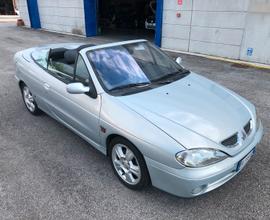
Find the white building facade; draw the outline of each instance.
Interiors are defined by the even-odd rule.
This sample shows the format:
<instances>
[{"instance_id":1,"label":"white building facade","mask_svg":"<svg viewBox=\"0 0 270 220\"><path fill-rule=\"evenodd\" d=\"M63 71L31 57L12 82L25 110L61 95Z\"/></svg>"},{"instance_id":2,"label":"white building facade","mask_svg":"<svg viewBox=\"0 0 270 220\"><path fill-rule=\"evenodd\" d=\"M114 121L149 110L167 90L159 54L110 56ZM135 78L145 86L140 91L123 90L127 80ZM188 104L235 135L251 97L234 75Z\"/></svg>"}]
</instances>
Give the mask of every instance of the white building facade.
<instances>
[{"instance_id":1,"label":"white building facade","mask_svg":"<svg viewBox=\"0 0 270 220\"><path fill-rule=\"evenodd\" d=\"M183 51L236 59L261 63L270 64L270 0L175 0L157 0L156 30L155 43L163 48L178 51ZM52 31L78 34L88 36L92 36L97 35L97 14L96 7L98 0L17 0L21 16L27 26L35 28L41 28Z\"/></svg>"}]
</instances>

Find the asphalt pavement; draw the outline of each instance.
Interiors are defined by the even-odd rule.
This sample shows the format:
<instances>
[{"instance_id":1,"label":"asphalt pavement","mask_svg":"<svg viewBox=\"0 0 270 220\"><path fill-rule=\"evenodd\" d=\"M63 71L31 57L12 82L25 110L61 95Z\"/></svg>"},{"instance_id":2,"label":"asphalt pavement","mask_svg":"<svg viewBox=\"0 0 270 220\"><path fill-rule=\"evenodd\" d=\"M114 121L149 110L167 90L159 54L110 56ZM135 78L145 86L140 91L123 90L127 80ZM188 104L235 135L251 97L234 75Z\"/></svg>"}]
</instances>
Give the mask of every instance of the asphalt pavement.
<instances>
[{"instance_id":1,"label":"asphalt pavement","mask_svg":"<svg viewBox=\"0 0 270 220\"><path fill-rule=\"evenodd\" d=\"M22 101L21 95L14 76L15 70L13 59L15 52L37 45L60 42L85 42L98 43L115 41L107 37L84 38L21 28L9 23L0 23L0 30L0 219L135 219L270 219L270 96L270 71L266 70L251 68L189 55L181 55L185 67L225 86L246 98L256 105L260 117L264 126L265 133L261 142L257 147L257 152L241 173L219 188L202 196L190 199L184 199L173 196L152 187L146 189L142 191L133 191L124 187L113 173L108 159L75 134L56 121L46 115L35 117L28 113Z\"/></svg>"}]
</instances>

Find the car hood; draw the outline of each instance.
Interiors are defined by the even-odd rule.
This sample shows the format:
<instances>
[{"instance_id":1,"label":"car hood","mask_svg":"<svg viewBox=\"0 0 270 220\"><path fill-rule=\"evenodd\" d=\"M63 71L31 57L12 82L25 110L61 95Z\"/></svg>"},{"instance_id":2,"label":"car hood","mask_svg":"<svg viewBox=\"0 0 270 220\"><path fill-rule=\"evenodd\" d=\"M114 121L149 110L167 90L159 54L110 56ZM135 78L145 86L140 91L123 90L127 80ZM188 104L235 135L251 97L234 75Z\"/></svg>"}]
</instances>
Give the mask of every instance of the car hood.
<instances>
[{"instance_id":1,"label":"car hood","mask_svg":"<svg viewBox=\"0 0 270 220\"><path fill-rule=\"evenodd\" d=\"M175 82L154 89L131 95L119 97L119 100L136 112L141 115L177 140L181 143L181 134L176 135L176 131L171 132L171 130L168 126L171 124L174 129L176 124L177 125L187 129L215 142L218 143L231 136L238 131L242 130L244 125L251 119L251 114L244 100L230 91L207 79L194 73L192 73L187 76ZM164 126L164 120L167 121Z\"/></svg>"}]
</instances>

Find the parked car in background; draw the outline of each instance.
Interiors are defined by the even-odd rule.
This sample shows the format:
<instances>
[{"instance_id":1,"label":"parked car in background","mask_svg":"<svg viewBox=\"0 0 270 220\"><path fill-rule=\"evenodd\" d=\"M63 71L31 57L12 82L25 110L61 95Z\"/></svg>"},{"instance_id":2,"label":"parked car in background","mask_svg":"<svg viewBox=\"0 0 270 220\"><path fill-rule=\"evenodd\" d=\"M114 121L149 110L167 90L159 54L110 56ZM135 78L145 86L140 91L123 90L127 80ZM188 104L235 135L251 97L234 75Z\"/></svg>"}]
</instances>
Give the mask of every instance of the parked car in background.
<instances>
[{"instance_id":1,"label":"parked car in background","mask_svg":"<svg viewBox=\"0 0 270 220\"><path fill-rule=\"evenodd\" d=\"M263 132L263 127L257 115L254 105L240 96L216 83L186 69L180 63L180 57L175 61L158 48L145 40L134 40L101 45L67 44L58 44L32 48L18 52L14 58L16 66L16 78L22 93L23 100L29 112L35 115L45 112L69 128L88 142L94 147L109 157L115 174L124 185L132 189L141 189L150 184L162 190L181 197L192 197L206 193L222 185L241 171L255 152L256 146L261 139Z\"/></svg>"},{"instance_id":2,"label":"parked car in background","mask_svg":"<svg viewBox=\"0 0 270 220\"><path fill-rule=\"evenodd\" d=\"M156 0L152 0L152 2L151 0L147 6L146 4L145 11L145 18L146 16L145 23L145 27L146 29L150 29L155 30L156 26Z\"/></svg>"}]
</instances>

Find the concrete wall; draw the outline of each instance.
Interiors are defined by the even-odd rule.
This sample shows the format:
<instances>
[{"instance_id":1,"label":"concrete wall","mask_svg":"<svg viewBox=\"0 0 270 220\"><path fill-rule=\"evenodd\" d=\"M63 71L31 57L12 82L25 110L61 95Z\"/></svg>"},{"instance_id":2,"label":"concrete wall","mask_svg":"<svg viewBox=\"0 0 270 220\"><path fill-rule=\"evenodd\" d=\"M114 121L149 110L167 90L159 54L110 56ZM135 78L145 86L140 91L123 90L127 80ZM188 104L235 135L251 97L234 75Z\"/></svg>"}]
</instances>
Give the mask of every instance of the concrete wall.
<instances>
[{"instance_id":1,"label":"concrete wall","mask_svg":"<svg viewBox=\"0 0 270 220\"><path fill-rule=\"evenodd\" d=\"M30 27L30 21L28 13L27 2L27 0L17 0L17 5L19 9L20 13L20 17L24 20L25 25L28 27Z\"/></svg>"},{"instance_id":2,"label":"concrete wall","mask_svg":"<svg viewBox=\"0 0 270 220\"><path fill-rule=\"evenodd\" d=\"M39 12L40 16L41 28L60 32L64 32L85 35L85 31L84 12L83 0L38 0Z\"/></svg>"},{"instance_id":3,"label":"concrete wall","mask_svg":"<svg viewBox=\"0 0 270 220\"><path fill-rule=\"evenodd\" d=\"M164 0L164 4L162 33L162 47L165 48L171 49L188 51L189 46L190 30L191 19L192 9L192 0L183 0L183 5L181 6L178 5L176 0ZM179 18L175 15L179 12L181 13L181 17Z\"/></svg>"},{"instance_id":4,"label":"concrete wall","mask_svg":"<svg viewBox=\"0 0 270 220\"><path fill-rule=\"evenodd\" d=\"M270 0L251 0L249 5L247 14L246 19L245 30L243 38L241 50L240 55L240 59L258 62L263 63L270 64ZM252 56L248 56L247 53L248 48L252 48L253 52Z\"/></svg>"},{"instance_id":5,"label":"concrete wall","mask_svg":"<svg viewBox=\"0 0 270 220\"><path fill-rule=\"evenodd\" d=\"M53 31L71 33L85 35L85 30L84 11L83 0L38 0L39 14L40 16L41 28ZM27 4L27 0L17 0L20 13L20 17L24 20L26 26L30 27L30 22L28 12Z\"/></svg>"},{"instance_id":6,"label":"concrete wall","mask_svg":"<svg viewBox=\"0 0 270 220\"><path fill-rule=\"evenodd\" d=\"M270 0L207 0L183 0L183 5L178 5L178 0L164 0L163 29L162 47L167 49L180 50L192 52L238 59L253 61L270 64L270 51L267 49L266 44L270 49ZM248 56L246 51L252 47L253 53ZM180 12L180 17L176 16Z\"/></svg>"}]
</instances>

